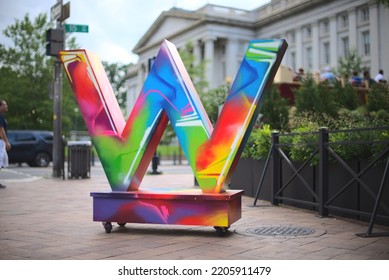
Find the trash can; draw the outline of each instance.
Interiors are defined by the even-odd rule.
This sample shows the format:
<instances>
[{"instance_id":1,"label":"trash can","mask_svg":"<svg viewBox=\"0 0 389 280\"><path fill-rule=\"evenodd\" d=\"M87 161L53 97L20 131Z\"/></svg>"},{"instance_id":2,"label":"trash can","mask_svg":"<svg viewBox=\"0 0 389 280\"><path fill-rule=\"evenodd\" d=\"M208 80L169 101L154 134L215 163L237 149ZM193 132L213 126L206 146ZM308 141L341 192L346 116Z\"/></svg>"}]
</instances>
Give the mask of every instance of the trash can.
<instances>
[{"instance_id":1,"label":"trash can","mask_svg":"<svg viewBox=\"0 0 389 280\"><path fill-rule=\"evenodd\" d=\"M91 154L91 141L70 141L67 143L68 151L68 178L76 178L74 179L83 178L90 178Z\"/></svg>"}]
</instances>

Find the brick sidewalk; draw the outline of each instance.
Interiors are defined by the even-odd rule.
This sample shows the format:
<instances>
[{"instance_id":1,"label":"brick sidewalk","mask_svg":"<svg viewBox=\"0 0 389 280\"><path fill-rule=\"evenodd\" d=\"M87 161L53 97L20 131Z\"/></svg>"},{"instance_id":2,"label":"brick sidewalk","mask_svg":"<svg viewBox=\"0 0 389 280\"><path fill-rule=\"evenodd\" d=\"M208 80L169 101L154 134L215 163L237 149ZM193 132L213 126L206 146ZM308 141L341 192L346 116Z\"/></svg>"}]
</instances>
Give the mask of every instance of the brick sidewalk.
<instances>
[{"instance_id":1,"label":"brick sidewalk","mask_svg":"<svg viewBox=\"0 0 389 280\"><path fill-rule=\"evenodd\" d=\"M128 224L122 228L115 224L111 234L106 234L100 222L92 222L92 199L89 192L109 191L108 183L103 173L92 170L91 179L77 180L65 180L37 177L27 181L14 180L7 183L8 188L0 191L0 259L74 259L139 259L267 259L274 260L297 259L346 259L353 260L378 259L389 260L389 237L379 237L361 238L354 234L367 232L368 223L340 218L317 218L316 213L284 206L272 207L268 202L260 201L257 207L252 207L253 198L243 197L243 209L242 218L231 226L230 231L226 236L218 237L213 227L168 226L164 225ZM192 186L194 178L187 167L161 167L167 171L162 175L145 177L142 186L147 187L157 186L161 187ZM315 230L311 234L303 236L266 236L254 234L262 227L281 227ZM373 232L389 232L388 227L375 226Z\"/></svg>"}]
</instances>

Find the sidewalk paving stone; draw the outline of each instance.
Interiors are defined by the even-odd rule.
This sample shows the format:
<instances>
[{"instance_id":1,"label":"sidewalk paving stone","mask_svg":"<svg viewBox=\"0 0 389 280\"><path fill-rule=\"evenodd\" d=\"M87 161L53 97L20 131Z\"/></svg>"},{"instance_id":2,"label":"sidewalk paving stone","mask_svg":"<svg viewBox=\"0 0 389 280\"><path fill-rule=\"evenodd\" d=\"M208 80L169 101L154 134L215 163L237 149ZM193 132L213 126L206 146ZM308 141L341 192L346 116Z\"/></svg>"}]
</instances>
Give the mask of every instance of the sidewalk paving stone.
<instances>
[{"instance_id":1,"label":"sidewalk paving stone","mask_svg":"<svg viewBox=\"0 0 389 280\"><path fill-rule=\"evenodd\" d=\"M106 234L101 223L92 221L92 199L89 192L109 191L108 182L100 166L94 166L92 170L91 179L65 180L46 177L35 177L30 180L8 180L6 189L0 190L0 259L24 260L23 259L53 260L68 259L76 260L89 259L185 259L189 260L204 259L268 259L273 260L312 259L389 260L389 237L379 237L361 238L354 234L366 232L368 224L360 221L338 217L318 218L315 212L286 206L271 206L267 201L260 201L256 207L252 207L253 199L244 196L242 203L242 218L232 225L229 233L222 237L218 237L213 227L191 226L177 226L138 224L128 224L124 227L120 227L115 224L111 234ZM140 187L193 187L194 179L188 166L160 166L164 174L155 176L146 175ZM268 236L256 235L248 230L265 226L287 226L304 227L314 229L315 233L305 236ZM389 227L375 226L373 232L389 232Z\"/></svg>"}]
</instances>

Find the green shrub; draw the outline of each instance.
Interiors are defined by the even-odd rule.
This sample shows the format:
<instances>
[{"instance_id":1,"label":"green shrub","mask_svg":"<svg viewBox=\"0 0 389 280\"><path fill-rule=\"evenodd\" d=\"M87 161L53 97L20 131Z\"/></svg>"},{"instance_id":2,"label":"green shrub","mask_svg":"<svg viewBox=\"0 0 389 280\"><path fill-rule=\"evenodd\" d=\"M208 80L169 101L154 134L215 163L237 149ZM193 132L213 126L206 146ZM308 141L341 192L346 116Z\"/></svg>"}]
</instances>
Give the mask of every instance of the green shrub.
<instances>
[{"instance_id":1,"label":"green shrub","mask_svg":"<svg viewBox=\"0 0 389 280\"><path fill-rule=\"evenodd\" d=\"M307 112L312 112L322 114L327 114L332 116L336 116L339 105L336 101L337 95L336 97L337 92L335 88L327 83L323 83L317 84L313 79L312 75L308 75L307 79L303 83L301 87L294 91L295 103L298 115L299 114Z\"/></svg>"},{"instance_id":2,"label":"green shrub","mask_svg":"<svg viewBox=\"0 0 389 280\"><path fill-rule=\"evenodd\" d=\"M309 122L304 125L301 125L300 127L293 130L292 133L301 133L291 137L290 158L295 161L300 162L306 161L317 148L318 146L318 133L319 126L315 123ZM318 165L318 154L311 161L311 165Z\"/></svg>"},{"instance_id":3,"label":"green shrub","mask_svg":"<svg viewBox=\"0 0 389 280\"><path fill-rule=\"evenodd\" d=\"M349 86L342 87L338 85L331 86L324 84L316 84L310 75L299 89L294 92L295 96L296 113L291 116L288 127L278 122L267 121L269 125L253 131L241 157L257 159L265 159L271 146L271 129L278 128L286 128L293 133L303 133L297 135L280 137L280 144L286 144L282 149L293 161L305 162L317 148L319 139L318 131L320 127L326 127L330 130L346 130L358 128L381 127L389 127L389 94L387 88L379 84L373 86L368 94L367 105L358 106L359 99L356 90ZM363 141L389 141L389 130L381 131L361 131L330 133L330 142L346 142L346 144L332 144L331 147L343 160L372 159L388 148L388 143L366 144L357 143ZM262 110L266 121L265 113L269 118L280 116L280 113L273 113L277 109L272 109L278 101L277 97L275 92L269 92L269 97ZM311 160L310 165L318 165L318 154ZM335 160L331 156L329 160Z\"/></svg>"},{"instance_id":4,"label":"green shrub","mask_svg":"<svg viewBox=\"0 0 389 280\"><path fill-rule=\"evenodd\" d=\"M270 125L271 128L277 130L288 130L289 114L289 104L288 100L282 97L278 89L273 85L272 85L264 100L263 105L260 111L262 115L261 121L262 123Z\"/></svg>"},{"instance_id":5,"label":"green shrub","mask_svg":"<svg viewBox=\"0 0 389 280\"><path fill-rule=\"evenodd\" d=\"M329 129L336 130L349 129L356 128L360 128L369 127L370 125L370 119L366 111L363 107L361 107L355 110L349 110L344 108L339 110L338 112L338 116L334 121L334 125Z\"/></svg>"},{"instance_id":6,"label":"green shrub","mask_svg":"<svg viewBox=\"0 0 389 280\"><path fill-rule=\"evenodd\" d=\"M345 108L351 110L353 110L357 108L359 104L359 100L357 92L351 85L345 85L343 88L340 83L334 87L335 97L338 104L338 108Z\"/></svg>"},{"instance_id":7,"label":"green shrub","mask_svg":"<svg viewBox=\"0 0 389 280\"><path fill-rule=\"evenodd\" d=\"M367 108L369 112L382 110L389 111L389 94L388 87L384 85L380 84L375 84L370 88L372 89L368 92L367 103Z\"/></svg>"},{"instance_id":8,"label":"green shrub","mask_svg":"<svg viewBox=\"0 0 389 280\"><path fill-rule=\"evenodd\" d=\"M356 90L350 85L343 86L339 83L332 85L325 83L317 84L311 76L303 83L301 87L294 92L295 96L295 103L298 114L309 112L317 114L325 114L336 118L339 108L346 108L350 110L353 110L357 108L359 104L358 96Z\"/></svg>"},{"instance_id":9,"label":"green shrub","mask_svg":"<svg viewBox=\"0 0 389 280\"><path fill-rule=\"evenodd\" d=\"M314 106L316 102L316 95L313 93L316 92L317 86L311 74L308 74L307 77L299 88L293 91L295 100L295 104L297 112L298 113L302 113L311 111Z\"/></svg>"},{"instance_id":10,"label":"green shrub","mask_svg":"<svg viewBox=\"0 0 389 280\"><path fill-rule=\"evenodd\" d=\"M257 128L252 131L244 149L242 153L242 158L250 158L258 160L265 159L267 158L271 145L271 136L272 130L271 132L270 126L265 124L262 128Z\"/></svg>"},{"instance_id":11,"label":"green shrub","mask_svg":"<svg viewBox=\"0 0 389 280\"><path fill-rule=\"evenodd\" d=\"M376 158L377 157L387 149L388 149L389 145L389 143L376 143L378 144L373 144L371 148L371 156L372 158ZM383 130L375 133L375 140L378 141L388 141L389 139L389 131L387 130ZM387 160L387 157L382 157L384 158L380 161Z\"/></svg>"},{"instance_id":12,"label":"green shrub","mask_svg":"<svg viewBox=\"0 0 389 280\"><path fill-rule=\"evenodd\" d=\"M339 132L330 134L330 142L348 142L345 144L330 144L335 153L339 155L344 161L347 161L359 159L366 159L370 158L372 154L371 152L370 145L366 144L356 143L359 141L373 140L372 133L364 131L357 131L353 132Z\"/></svg>"},{"instance_id":13,"label":"green shrub","mask_svg":"<svg viewBox=\"0 0 389 280\"><path fill-rule=\"evenodd\" d=\"M389 126L389 110L387 110L381 109L381 110L370 112L370 122L369 120L370 127L382 127Z\"/></svg>"}]
</instances>

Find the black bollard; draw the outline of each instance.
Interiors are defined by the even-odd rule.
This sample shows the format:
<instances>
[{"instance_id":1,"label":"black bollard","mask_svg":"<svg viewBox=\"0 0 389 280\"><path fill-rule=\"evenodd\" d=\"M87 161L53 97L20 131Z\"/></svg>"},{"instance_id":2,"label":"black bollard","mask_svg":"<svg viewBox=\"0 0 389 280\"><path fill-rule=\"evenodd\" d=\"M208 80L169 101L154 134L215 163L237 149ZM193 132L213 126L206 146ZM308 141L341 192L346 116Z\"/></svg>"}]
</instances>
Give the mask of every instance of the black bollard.
<instances>
[{"instance_id":1,"label":"black bollard","mask_svg":"<svg viewBox=\"0 0 389 280\"><path fill-rule=\"evenodd\" d=\"M155 152L154 155L152 159L152 172L150 174L154 175L158 175L162 173L158 171L159 159L159 157Z\"/></svg>"}]
</instances>

